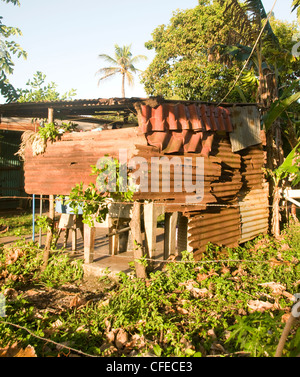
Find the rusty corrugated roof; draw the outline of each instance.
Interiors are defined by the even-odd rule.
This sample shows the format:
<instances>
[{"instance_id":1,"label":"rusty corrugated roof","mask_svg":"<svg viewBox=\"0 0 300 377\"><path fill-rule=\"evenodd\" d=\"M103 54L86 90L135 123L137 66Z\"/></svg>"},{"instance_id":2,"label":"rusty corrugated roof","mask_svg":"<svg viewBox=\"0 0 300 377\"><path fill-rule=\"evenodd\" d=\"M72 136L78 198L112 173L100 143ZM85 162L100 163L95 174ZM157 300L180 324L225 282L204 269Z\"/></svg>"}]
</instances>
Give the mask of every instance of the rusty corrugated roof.
<instances>
[{"instance_id":1,"label":"rusty corrugated roof","mask_svg":"<svg viewBox=\"0 0 300 377\"><path fill-rule=\"evenodd\" d=\"M139 129L141 133L145 134L149 145L157 147L162 152L166 154L179 153L200 153L204 156L208 156L211 150L215 133L218 131L232 132L233 130L230 114L230 109L216 106L196 103L162 103L154 107L148 104L141 104L139 110Z\"/></svg>"},{"instance_id":2,"label":"rusty corrugated roof","mask_svg":"<svg viewBox=\"0 0 300 377\"><path fill-rule=\"evenodd\" d=\"M188 130L192 130L196 132L201 131L223 131L232 132L233 130L229 109L212 105L198 104L194 103L190 104L185 104L181 103L175 104L165 103L154 108L148 105L141 105L141 123L140 127L142 132L146 134L152 132L179 131Z\"/></svg>"},{"instance_id":3,"label":"rusty corrugated roof","mask_svg":"<svg viewBox=\"0 0 300 377\"><path fill-rule=\"evenodd\" d=\"M122 112L131 113L135 110L134 105L139 102L145 100L140 98L100 98L96 99L80 99L68 101L52 101L30 102L26 102L20 103L16 102L0 105L0 113L2 117L24 117L47 118L48 114L48 108L53 108L55 112L55 117L59 117L73 115L97 115L98 113L109 112Z\"/></svg>"}]
</instances>

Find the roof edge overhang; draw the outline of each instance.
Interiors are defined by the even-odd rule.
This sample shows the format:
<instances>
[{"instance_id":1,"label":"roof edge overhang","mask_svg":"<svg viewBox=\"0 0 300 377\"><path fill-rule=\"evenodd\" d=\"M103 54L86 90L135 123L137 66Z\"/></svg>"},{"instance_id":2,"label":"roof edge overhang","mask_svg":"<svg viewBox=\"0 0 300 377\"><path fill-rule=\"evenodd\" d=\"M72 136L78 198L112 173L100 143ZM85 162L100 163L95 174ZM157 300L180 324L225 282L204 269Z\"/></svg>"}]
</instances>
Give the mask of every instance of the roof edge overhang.
<instances>
[{"instance_id":1,"label":"roof edge overhang","mask_svg":"<svg viewBox=\"0 0 300 377\"><path fill-rule=\"evenodd\" d=\"M260 106L254 103L227 103L217 104L217 103L193 100L169 100L162 97L151 97L147 98L134 97L130 98L115 98L81 99L66 101L55 101L33 102L14 102L0 105L0 116L5 117L21 117L40 118L44 119L48 117L48 109L50 108L54 109L56 118L62 118L73 115L100 115L105 112L118 112L121 114L128 114L135 110L137 104L145 104L155 108L156 107L164 103L173 104L183 104L187 105L192 104L199 104L226 107L243 106Z\"/></svg>"}]
</instances>

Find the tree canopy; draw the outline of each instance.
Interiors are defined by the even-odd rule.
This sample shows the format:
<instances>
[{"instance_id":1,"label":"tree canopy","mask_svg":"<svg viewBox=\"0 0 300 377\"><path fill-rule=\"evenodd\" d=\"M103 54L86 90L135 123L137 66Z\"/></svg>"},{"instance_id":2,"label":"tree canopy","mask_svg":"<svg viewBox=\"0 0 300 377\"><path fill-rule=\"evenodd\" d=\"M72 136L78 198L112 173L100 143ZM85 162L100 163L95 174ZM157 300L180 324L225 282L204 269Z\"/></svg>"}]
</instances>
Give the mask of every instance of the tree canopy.
<instances>
[{"instance_id":1,"label":"tree canopy","mask_svg":"<svg viewBox=\"0 0 300 377\"><path fill-rule=\"evenodd\" d=\"M223 98L238 75L245 61L249 56L253 46L261 29L263 20L267 15L260 1L246 1L242 3L235 0L222 1L218 0L211 1L199 0L199 5L192 9L175 12L168 25L162 25L156 28L152 34L152 40L146 43L147 49L155 49L156 55L153 61L144 73L142 81L148 95L161 95L169 98L192 99L200 99L206 101L219 101ZM267 25L261 42L236 87L227 99L228 102L256 102L259 83L259 71L266 68L272 69L280 78L282 87L299 77L299 62L292 55L292 36L297 30L296 25L275 20L274 16Z\"/></svg>"},{"instance_id":2,"label":"tree canopy","mask_svg":"<svg viewBox=\"0 0 300 377\"><path fill-rule=\"evenodd\" d=\"M4 17L0 16L0 94L9 101L17 100L18 96L17 91L9 81L8 76L12 74L14 70L13 56L11 55L15 55L19 58L22 57L26 59L28 54L22 49L20 45L12 40L11 39L12 36L21 36L22 34L20 29L15 27L11 27L4 25L2 21ZM15 5L20 5L19 0L1 0L7 3L12 3Z\"/></svg>"},{"instance_id":3,"label":"tree canopy","mask_svg":"<svg viewBox=\"0 0 300 377\"><path fill-rule=\"evenodd\" d=\"M18 102L35 102L44 101L69 100L76 95L76 90L72 89L64 94L60 94L57 90L57 83L53 82L46 84L46 75L39 71L38 71L33 75L33 79L27 81L26 85L30 89L19 90L19 95Z\"/></svg>"}]
</instances>

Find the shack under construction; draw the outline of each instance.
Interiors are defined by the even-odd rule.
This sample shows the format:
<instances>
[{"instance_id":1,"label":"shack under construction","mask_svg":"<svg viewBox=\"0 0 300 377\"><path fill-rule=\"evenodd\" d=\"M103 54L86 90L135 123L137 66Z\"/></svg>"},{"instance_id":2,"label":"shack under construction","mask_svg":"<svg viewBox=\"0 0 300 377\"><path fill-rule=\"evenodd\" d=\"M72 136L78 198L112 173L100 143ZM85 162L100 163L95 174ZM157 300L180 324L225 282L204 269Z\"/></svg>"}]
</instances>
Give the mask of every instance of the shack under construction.
<instances>
[{"instance_id":1,"label":"shack under construction","mask_svg":"<svg viewBox=\"0 0 300 377\"><path fill-rule=\"evenodd\" d=\"M151 192L151 171L149 171L148 192L137 191L133 198L144 203L144 220L148 257L156 259L156 229L157 217L161 214L165 213L165 224L164 259L172 254L187 250L193 253L196 260L201 258L208 243L229 247L234 247L268 231L269 221L269 189L264 177L265 155L263 141L263 133L260 129L260 114L257 106L250 104L222 104L222 106L196 101L171 101L160 98L143 99L139 98L124 99L114 98L110 99L82 100L35 103L13 103L0 106L1 122L0 127L13 121L14 125L28 121L28 127L33 125L29 119L41 120L47 118L49 108L57 121L71 121L75 123L93 125L94 130L66 133L58 137L55 142L47 142L45 152L34 156L31 145L26 146L24 168L26 193L32 195L69 195L72 188L83 181L84 187L91 183L96 183L96 176L91 176L91 165L96 165L98 160L105 155L118 158L120 149L126 149L128 161L134 156L142 158L151 167L151 157L181 158L184 169L186 158L189 158L193 177L196 177L196 157L204 158L204 194L200 203L190 202L187 198L197 193L185 191L184 185L180 193L175 188L175 177L174 168L168 177L161 174L159 178L159 192ZM93 230L85 225L85 263L93 263ZM121 208L115 217L122 219L118 223L128 227L129 212ZM124 124L106 120L109 115L123 116ZM117 243L111 242L111 253L116 253L120 251ZM137 121L131 124L127 121L129 114L135 114ZM110 227L115 227L115 223L111 220ZM163 190L170 185L170 191Z\"/></svg>"}]
</instances>

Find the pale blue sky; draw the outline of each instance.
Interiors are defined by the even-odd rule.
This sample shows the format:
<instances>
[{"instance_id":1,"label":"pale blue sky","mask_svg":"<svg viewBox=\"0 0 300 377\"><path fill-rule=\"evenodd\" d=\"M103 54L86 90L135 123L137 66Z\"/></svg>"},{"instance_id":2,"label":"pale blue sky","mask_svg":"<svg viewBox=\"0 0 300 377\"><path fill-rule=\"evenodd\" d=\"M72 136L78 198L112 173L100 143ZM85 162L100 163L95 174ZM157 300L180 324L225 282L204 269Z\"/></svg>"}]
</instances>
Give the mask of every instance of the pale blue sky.
<instances>
[{"instance_id":1,"label":"pale blue sky","mask_svg":"<svg viewBox=\"0 0 300 377\"><path fill-rule=\"evenodd\" d=\"M102 83L98 88L95 73L101 66L105 66L98 57L101 52L113 56L115 43L121 45L132 44L132 51L134 55L142 54L148 56L148 60L137 65L141 69L145 69L150 63L154 55L153 51L148 51L144 46L145 42L151 39L151 34L158 25L168 23L175 9L183 9L192 8L198 4L198 0L153 0L149 1L139 0L38 0L21 0L21 8L10 4L0 3L0 13L3 17L4 24L18 27L22 30L23 36L14 39L27 51L28 57L27 61L15 58L15 72L9 79L15 87L25 88L25 84L38 69L47 75L47 80L56 82L60 92L64 92L72 88L77 89L77 99L105 98L121 96L121 82L119 77ZM275 16L280 19L290 21L296 21L296 13L291 14L291 6L292 0L278 0L275 10ZM126 97L142 97L146 95L136 76L134 89L126 88ZM275 0L263 0L266 10L270 10Z\"/></svg>"}]
</instances>

